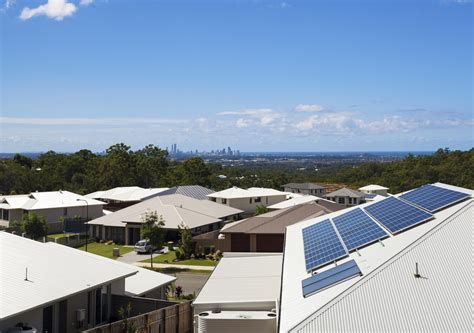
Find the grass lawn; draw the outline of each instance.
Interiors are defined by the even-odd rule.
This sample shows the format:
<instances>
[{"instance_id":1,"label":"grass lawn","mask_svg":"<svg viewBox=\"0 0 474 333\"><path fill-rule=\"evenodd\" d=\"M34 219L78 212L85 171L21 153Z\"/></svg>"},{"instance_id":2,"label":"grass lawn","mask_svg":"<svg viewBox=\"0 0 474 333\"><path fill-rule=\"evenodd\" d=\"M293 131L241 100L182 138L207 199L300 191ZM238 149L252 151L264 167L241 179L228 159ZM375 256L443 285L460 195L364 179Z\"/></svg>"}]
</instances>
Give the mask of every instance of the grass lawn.
<instances>
[{"instance_id":1,"label":"grass lawn","mask_svg":"<svg viewBox=\"0 0 474 333\"><path fill-rule=\"evenodd\" d=\"M172 261L176 259L175 252L176 251L171 251L164 254L159 255L153 258L153 262L156 263L163 263L181 265L205 266L216 266L217 262L207 259L191 259L179 261ZM141 262L145 262L149 263L151 259L147 259Z\"/></svg>"},{"instance_id":2,"label":"grass lawn","mask_svg":"<svg viewBox=\"0 0 474 333\"><path fill-rule=\"evenodd\" d=\"M77 236L77 234L65 233L60 233L56 234L51 234L46 237L48 237L56 239L61 238L73 236Z\"/></svg>"},{"instance_id":3,"label":"grass lawn","mask_svg":"<svg viewBox=\"0 0 474 333\"><path fill-rule=\"evenodd\" d=\"M88 252L105 257L113 259L117 258L112 256L113 247L114 248L119 248L120 250L120 254L122 255L133 251L133 247L127 247L119 245L107 245L103 243L102 243L92 242L94 243L89 243L87 248ZM85 251L85 245L78 248L81 250Z\"/></svg>"}]
</instances>

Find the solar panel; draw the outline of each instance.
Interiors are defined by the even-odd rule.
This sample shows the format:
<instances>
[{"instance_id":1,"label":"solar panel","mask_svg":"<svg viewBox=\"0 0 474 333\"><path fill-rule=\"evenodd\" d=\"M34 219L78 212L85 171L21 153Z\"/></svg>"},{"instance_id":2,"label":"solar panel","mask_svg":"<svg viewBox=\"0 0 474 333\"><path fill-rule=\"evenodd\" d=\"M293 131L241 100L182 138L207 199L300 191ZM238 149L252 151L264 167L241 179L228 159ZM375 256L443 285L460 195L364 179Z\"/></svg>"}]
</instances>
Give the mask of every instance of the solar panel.
<instances>
[{"instance_id":1,"label":"solar panel","mask_svg":"<svg viewBox=\"0 0 474 333\"><path fill-rule=\"evenodd\" d=\"M364 208L368 213L387 228L392 233L396 233L410 227L432 218L432 214L426 212L400 200L393 197L389 197Z\"/></svg>"},{"instance_id":2,"label":"solar panel","mask_svg":"<svg viewBox=\"0 0 474 333\"><path fill-rule=\"evenodd\" d=\"M361 247L372 242L388 236L389 235L365 213L359 208L358 208L336 217L332 219L336 228L338 231L347 249L350 251Z\"/></svg>"},{"instance_id":3,"label":"solar panel","mask_svg":"<svg viewBox=\"0 0 474 333\"><path fill-rule=\"evenodd\" d=\"M364 194L364 196L366 199L370 199L374 198L377 194Z\"/></svg>"},{"instance_id":4,"label":"solar panel","mask_svg":"<svg viewBox=\"0 0 474 333\"><path fill-rule=\"evenodd\" d=\"M464 193L431 185L426 185L419 188L413 190L400 196L401 198L417 205L431 212L434 212L452 204L462 200L470 196L469 194Z\"/></svg>"},{"instance_id":5,"label":"solar panel","mask_svg":"<svg viewBox=\"0 0 474 333\"><path fill-rule=\"evenodd\" d=\"M303 229L304 253L305 253L306 269L310 270L336 260L347 255L346 251L338 237L330 220L324 220L324 221L317 223Z\"/></svg>"},{"instance_id":6,"label":"solar panel","mask_svg":"<svg viewBox=\"0 0 474 333\"><path fill-rule=\"evenodd\" d=\"M310 277L302 281L303 296L306 297L310 295L323 290L329 287L339 283L343 282L356 276L363 275L362 274L357 264L353 259L347 262Z\"/></svg>"}]
</instances>

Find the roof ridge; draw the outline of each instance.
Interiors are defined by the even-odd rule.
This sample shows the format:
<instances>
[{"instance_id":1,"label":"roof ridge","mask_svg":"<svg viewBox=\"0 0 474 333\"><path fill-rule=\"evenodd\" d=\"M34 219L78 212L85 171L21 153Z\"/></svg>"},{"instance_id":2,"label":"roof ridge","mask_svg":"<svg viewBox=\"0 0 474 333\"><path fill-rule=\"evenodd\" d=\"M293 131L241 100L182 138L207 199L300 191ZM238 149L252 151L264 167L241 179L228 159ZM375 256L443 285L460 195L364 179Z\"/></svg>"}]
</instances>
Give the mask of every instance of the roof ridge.
<instances>
[{"instance_id":1,"label":"roof ridge","mask_svg":"<svg viewBox=\"0 0 474 333\"><path fill-rule=\"evenodd\" d=\"M318 317L322 314L327 311L341 300L366 283L367 283L380 273L411 251L435 234L440 230L445 227L456 217L463 213L470 208L474 206L474 199L471 198L467 203L458 210L443 220L437 225L415 240L372 271L368 273L361 279L352 285L322 306L315 312L305 318L289 329L291 331L303 325L307 322Z\"/></svg>"}]
</instances>

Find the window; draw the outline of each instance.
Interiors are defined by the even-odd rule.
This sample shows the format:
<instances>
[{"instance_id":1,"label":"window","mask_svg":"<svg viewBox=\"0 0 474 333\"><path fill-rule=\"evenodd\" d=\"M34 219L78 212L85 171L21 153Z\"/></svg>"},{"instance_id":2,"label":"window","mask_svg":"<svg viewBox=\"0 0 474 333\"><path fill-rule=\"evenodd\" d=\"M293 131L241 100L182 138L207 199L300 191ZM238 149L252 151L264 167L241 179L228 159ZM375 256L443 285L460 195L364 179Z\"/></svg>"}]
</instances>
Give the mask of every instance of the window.
<instances>
[{"instance_id":1,"label":"window","mask_svg":"<svg viewBox=\"0 0 474 333\"><path fill-rule=\"evenodd\" d=\"M345 198L341 197L338 198L338 203L340 204L344 204L345 202Z\"/></svg>"},{"instance_id":2,"label":"window","mask_svg":"<svg viewBox=\"0 0 474 333\"><path fill-rule=\"evenodd\" d=\"M258 197L254 199L255 204L256 203L260 203L261 201L261 197Z\"/></svg>"},{"instance_id":3,"label":"window","mask_svg":"<svg viewBox=\"0 0 474 333\"><path fill-rule=\"evenodd\" d=\"M9 210L3 209L4 210L0 210L0 218L7 221L9 220Z\"/></svg>"},{"instance_id":4,"label":"window","mask_svg":"<svg viewBox=\"0 0 474 333\"><path fill-rule=\"evenodd\" d=\"M67 216L68 212L67 206L66 208L63 208L63 216Z\"/></svg>"},{"instance_id":5,"label":"window","mask_svg":"<svg viewBox=\"0 0 474 333\"><path fill-rule=\"evenodd\" d=\"M227 204L227 199L223 199L225 198L221 199L221 203L223 204Z\"/></svg>"}]
</instances>

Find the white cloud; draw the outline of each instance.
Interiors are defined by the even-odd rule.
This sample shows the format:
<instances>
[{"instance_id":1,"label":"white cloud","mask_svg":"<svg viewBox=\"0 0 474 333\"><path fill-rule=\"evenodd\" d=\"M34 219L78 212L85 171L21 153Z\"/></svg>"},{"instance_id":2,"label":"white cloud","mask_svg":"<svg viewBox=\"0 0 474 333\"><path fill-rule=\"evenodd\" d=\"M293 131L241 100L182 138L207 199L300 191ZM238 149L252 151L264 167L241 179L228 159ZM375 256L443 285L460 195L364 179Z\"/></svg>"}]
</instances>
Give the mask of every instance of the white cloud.
<instances>
[{"instance_id":1,"label":"white cloud","mask_svg":"<svg viewBox=\"0 0 474 333\"><path fill-rule=\"evenodd\" d=\"M248 127L252 124L251 120L241 118L236 121L235 126L238 128L243 128Z\"/></svg>"},{"instance_id":2,"label":"white cloud","mask_svg":"<svg viewBox=\"0 0 474 333\"><path fill-rule=\"evenodd\" d=\"M94 0L81 0L79 4L82 6L87 6L93 3Z\"/></svg>"},{"instance_id":3,"label":"white cloud","mask_svg":"<svg viewBox=\"0 0 474 333\"><path fill-rule=\"evenodd\" d=\"M229 111L217 113L217 115L222 116L240 115L259 116L261 115L273 113L273 110L268 108L262 108L260 109L246 109L235 111Z\"/></svg>"},{"instance_id":4,"label":"white cloud","mask_svg":"<svg viewBox=\"0 0 474 333\"><path fill-rule=\"evenodd\" d=\"M77 8L73 3L68 2L68 0L48 0L47 3L34 8L24 7L20 15L20 19L25 20L30 19L35 16L39 16L43 15L56 20L61 21L65 17L73 15Z\"/></svg>"},{"instance_id":5,"label":"white cloud","mask_svg":"<svg viewBox=\"0 0 474 333\"><path fill-rule=\"evenodd\" d=\"M16 2L16 0L6 0L4 3L3 9L6 10L10 9Z\"/></svg>"},{"instance_id":6,"label":"white cloud","mask_svg":"<svg viewBox=\"0 0 474 333\"><path fill-rule=\"evenodd\" d=\"M326 109L322 106L318 104L300 104L295 107L295 111L298 112L320 112L325 110Z\"/></svg>"}]
</instances>

